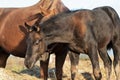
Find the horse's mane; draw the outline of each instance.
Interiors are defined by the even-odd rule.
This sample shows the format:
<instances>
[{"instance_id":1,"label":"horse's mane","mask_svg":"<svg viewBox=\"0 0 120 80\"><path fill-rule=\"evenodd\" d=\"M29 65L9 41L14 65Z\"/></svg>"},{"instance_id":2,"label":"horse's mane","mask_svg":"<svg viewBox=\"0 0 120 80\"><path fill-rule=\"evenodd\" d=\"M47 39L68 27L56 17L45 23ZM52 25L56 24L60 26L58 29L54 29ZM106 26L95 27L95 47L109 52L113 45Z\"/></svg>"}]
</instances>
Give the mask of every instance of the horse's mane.
<instances>
[{"instance_id":1,"label":"horse's mane","mask_svg":"<svg viewBox=\"0 0 120 80\"><path fill-rule=\"evenodd\" d=\"M79 9L77 10L73 10L60 13L54 16L53 16L47 20L45 21L41 24L39 25L50 23L48 22L52 22L57 21L55 20L62 18L60 17L65 17L70 15L78 11L83 11L88 9Z\"/></svg>"}]
</instances>

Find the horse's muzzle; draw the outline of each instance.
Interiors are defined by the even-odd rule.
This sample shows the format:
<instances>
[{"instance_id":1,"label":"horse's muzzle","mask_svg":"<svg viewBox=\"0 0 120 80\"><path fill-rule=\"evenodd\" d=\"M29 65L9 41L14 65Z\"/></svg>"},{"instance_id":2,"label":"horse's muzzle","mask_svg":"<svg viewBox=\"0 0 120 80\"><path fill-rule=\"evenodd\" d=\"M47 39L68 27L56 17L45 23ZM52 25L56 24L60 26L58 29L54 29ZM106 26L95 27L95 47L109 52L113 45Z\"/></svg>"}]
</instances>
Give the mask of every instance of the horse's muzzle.
<instances>
[{"instance_id":1,"label":"horse's muzzle","mask_svg":"<svg viewBox=\"0 0 120 80\"><path fill-rule=\"evenodd\" d=\"M30 69L34 67L34 63L29 62L31 61L25 60L24 63L27 68Z\"/></svg>"}]
</instances>

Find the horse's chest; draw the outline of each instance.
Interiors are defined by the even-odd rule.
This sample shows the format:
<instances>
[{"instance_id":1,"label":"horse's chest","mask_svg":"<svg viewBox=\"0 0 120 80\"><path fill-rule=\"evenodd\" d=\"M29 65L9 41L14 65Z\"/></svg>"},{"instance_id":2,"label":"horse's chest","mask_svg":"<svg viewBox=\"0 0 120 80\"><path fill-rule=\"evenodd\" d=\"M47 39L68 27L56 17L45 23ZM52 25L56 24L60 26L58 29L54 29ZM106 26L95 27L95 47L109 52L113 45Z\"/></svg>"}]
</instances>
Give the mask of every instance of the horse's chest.
<instances>
[{"instance_id":1,"label":"horse's chest","mask_svg":"<svg viewBox=\"0 0 120 80\"><path fill-rule=\"evenodd\" d=\"M20 49L19 45L20 47L23 43L24 37L24 35L17 30L14 30L10 29L12 30L5 29L4 30L1 35L0 39L0 43L1 47L5 49L6 51L11 52L15 50L19 47ZM24 46L23 45L23 47L24 47Z\"/></svg>"}]
</instances>

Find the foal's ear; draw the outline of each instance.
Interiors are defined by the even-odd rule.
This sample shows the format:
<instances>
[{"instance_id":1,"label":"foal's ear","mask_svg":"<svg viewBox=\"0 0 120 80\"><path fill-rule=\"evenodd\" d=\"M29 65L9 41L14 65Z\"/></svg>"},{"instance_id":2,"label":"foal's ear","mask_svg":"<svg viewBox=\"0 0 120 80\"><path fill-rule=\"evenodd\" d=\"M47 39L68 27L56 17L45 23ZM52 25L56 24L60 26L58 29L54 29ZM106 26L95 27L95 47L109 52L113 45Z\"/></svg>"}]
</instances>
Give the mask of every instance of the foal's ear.
<instances>
[{"instance_id":1,"label":"foal's ear","mask_svg":"<svg viewBox=\"0 0 120 80\"><path fill-rule=\"evenodd\" d=\"M26 29L27 29L27 32L32 32L32 27L25 22L24 24Z\"/></svg>"},{"instance_id":2,"label":"foal's ear","mask_svg":"<svg viewBox=\"0 0 120 80\"><path fill-rule=\"evenodd\" d=\"M28 25L25 21L25 24L24 24L28 32L33 32L31 31L39 32L40 31L40 27L36 26L32 26Z\"/></svg>"},{"instance_id":3,"label":"foal's ear","mask_svg":"<svg viewBox=\"0 0 120 80\"><path fill-rule=\"evenodd\" d=\"M38 32L40 31L40 27L36 26L34 26L32 27L33 31Z\"/></svg>"}]
</instances>

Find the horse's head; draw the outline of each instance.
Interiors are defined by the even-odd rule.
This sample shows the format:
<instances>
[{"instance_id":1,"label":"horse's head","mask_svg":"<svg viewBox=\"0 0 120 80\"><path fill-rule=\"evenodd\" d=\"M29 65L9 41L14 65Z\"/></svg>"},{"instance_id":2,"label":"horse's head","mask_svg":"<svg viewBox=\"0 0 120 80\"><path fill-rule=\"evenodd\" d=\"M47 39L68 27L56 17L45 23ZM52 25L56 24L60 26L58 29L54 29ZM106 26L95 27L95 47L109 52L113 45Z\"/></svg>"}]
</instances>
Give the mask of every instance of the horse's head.
<instances>
[{"instance_id":1,"label":"horse's head","mask_svg":"<svg viewBox=\"0 0 120 80\"><path fill-rule=\"evenodd\" d=\"M32 68L38 59L45 60L47 60L49 54L47 53L45 53L45 48L46 50L44 43L44 41L42 39L42 35L40 35L40 28L36 26L30 26L25 23L25 25L27 29L27 30L29 33L27 40L27 49L25 59L25 63L26 67L31 68Z\"/></svg>"},{"instance_id":2,"label":"horse's head","mask_svg":"<svg viewBox=\"0 0 120 80\"><path fill-rule=\"evenodd\" d=\"M40 27L35 27L40 25L38 24L41 23L47 20L53 16L61 12L65 12L70 10L66 7L64 5L61 1L62 0L41 0L40 3L38 3L40 10L40 12L32 17L28 18L31 20L36 19L34 18L38 18L38 19L35 23L36 26L30 26L26 24L25 25L29 34L27 40L27 48L25 60L25 65L29 68L31 68L39 58L43 60L43 59L46 60L49 54L46 54L44 53L47 48L46 47L47 45L45 44L43 39L42 38L42 34L40 32Z\"/></svg>"}]
</instances>

